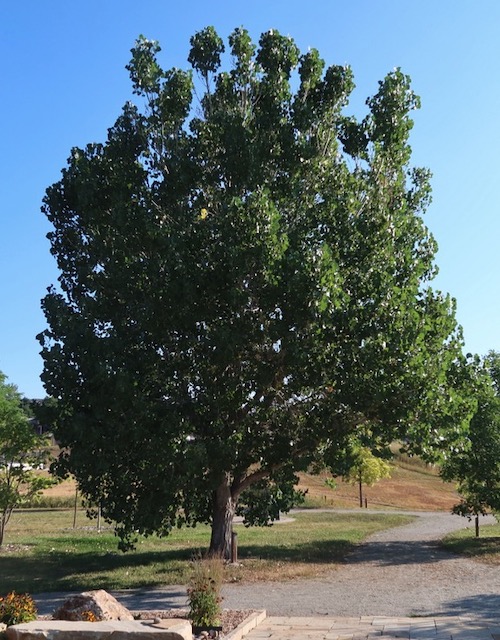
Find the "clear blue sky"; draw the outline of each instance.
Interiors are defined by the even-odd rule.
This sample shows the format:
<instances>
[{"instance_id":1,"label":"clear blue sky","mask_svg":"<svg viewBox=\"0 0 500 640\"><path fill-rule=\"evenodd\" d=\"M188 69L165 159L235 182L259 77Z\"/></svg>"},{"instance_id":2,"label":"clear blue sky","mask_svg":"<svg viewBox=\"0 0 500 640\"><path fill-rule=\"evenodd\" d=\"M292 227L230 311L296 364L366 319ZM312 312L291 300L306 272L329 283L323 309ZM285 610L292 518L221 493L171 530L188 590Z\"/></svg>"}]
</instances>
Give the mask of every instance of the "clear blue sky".
<instances>
[{"instance_id":1,"label":"clear blue sky","mask_svg":"<svg viewBox=\"0 0 500 640\"><path fill-rule=\"evenodd\" d=\"M302 50L315 46L327 63L351 64L357 86L350 110L359 112L367 96L376 92L378 80L398 65L411 76L414 90L423 98L411 138L414 164L430 167L433 174L433 202L425 219L440 245L436 261L441 271L434 285L457 298L459 323L463 326L467 350L482 355L491 349L500 350L500 337L497 327L500 308L498 277L500 270L500 171L498 155L500 147L500 4L499 0L255 0L246 3L233 0L176 2L165 0L16 0L0 2L1 125L0 184L0 368L26 397L45 396L39 377L43 367L35 335L45 327L39 301L58 274L45 236L50 227L39 210L45 189L59 178L71 147L102 140L131 93L126 67L135 38L140 34L160 41L162 65L185 67L191 34L210 24L226 39L235 26L246 26L255 40L270 27L292 36Z\"/></svg>"}]
</instances>

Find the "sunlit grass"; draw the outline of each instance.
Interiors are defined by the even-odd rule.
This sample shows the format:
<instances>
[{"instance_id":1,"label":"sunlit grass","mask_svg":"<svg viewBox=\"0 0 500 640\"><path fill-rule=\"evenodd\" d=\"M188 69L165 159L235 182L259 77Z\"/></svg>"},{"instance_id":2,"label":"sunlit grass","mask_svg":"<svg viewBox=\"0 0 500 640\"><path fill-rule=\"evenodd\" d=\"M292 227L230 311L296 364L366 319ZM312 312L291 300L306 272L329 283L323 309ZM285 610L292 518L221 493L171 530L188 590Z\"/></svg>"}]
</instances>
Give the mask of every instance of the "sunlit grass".
<instances>
[{"instance_id":1,"label":"sunlit grass","mask_svg":"<svg viewBox=\"0 0 500 640\"><path fill-rule=\"evenodd\" d=\"M166 539L155 536L139 539L135 550L124 554L117 549L117 540L111 529L96 530L96 522L86 519L83 513L79 511L75 529L72 511L29 512L15 512L7 530L4 550L0 550L0 594L7 591L32 592L95 589L119 589L187 583L190 570L190 560L195 552L207 549L211 533L207 526L173 531ZM250 582L262 580L283 580L320 574L333 568L357 544L369 535L382 529L409 522L411 518L396 515L344 514L310 512L294 514L292 521L262 528L235 527L238 541L239 565L226 568L226 580Z\"/></svg>"}]
</instances>

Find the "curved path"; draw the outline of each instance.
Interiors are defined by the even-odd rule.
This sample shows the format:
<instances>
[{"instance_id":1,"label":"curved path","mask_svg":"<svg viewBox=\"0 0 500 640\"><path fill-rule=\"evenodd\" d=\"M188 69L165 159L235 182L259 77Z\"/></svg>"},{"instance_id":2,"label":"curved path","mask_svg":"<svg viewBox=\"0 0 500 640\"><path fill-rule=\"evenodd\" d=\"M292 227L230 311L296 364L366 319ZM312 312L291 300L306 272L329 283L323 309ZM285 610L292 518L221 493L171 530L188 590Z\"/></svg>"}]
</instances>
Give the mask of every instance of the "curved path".
<instances>
[{"instance_id":1,"label":"curved path","mask_svg":"<svg viewBox=\"0 0 500 640\"><path fill-rule=\"evenodd\" d=\"M226 585L224 589L224 607L230 609L266 609L269 616L393 616L454 616L467 615L482 620L498 620L500 616L500 568L481 564L449 553L439 548L437 541L448 532L468 526L465 519L445 513L413 513L418 517L413 523L375 534L348 556L344 564L318 579L280 583L272 582L244 585ZM132 610L161 609L186 606L185 586L113 593L123 604ZM51 613L67 594L41 594L36 598L40 613ZM494 520L484 518L483 523Z\"/></svg>"},{"instance_id":2,"label":"curved path","mask_svg":"<svg viewBox=\"0 0 500 640\"><path fill-rule=\"evenodd\" d=\"M286 583L260 583L256 585L230 585L224 591L224 605L228 608L265 608L269 615L300 616L332 615L339 616L413 616L472 615L484 619L498 620L500 616L500 568L481 564L440 549L437 541L447 533L467 526L467 520L447 513L414 513L419 517L412 523L375 534L348 556L345 563L320 579L295 581ZM490 517L483 519L483 523L495 521Z\"/></svg>"}]
</instances>

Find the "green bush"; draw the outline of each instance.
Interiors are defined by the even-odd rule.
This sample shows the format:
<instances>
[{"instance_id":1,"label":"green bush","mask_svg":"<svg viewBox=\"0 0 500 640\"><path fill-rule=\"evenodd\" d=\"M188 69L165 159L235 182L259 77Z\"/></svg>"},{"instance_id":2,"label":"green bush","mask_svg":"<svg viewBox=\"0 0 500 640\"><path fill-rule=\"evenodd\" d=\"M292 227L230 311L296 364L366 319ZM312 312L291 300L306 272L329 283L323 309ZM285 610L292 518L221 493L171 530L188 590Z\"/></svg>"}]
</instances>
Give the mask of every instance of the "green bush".
<instances>
[{"instance_id":1,"label":"green bush","mask_svg":"<svg viewBox=\"0 0 500 640\"><path fill-rule=\"evenodd\" d=\"M37 618L37 611L35 603L30 595L26 594L16 594L14 591L9 593L5 596L0 598L0 621L8 626L31 621Z\"/></svg>"},{"instance_id":2,"label":"green bush","mask_svg":"<svg viewBox=\"0 0 500 640\"><path fill-rule=\"evenodd\" d=\"M16 508L23 509L73 509L75 500L73 496L44 496L42 495L24 503ZM81 505L78 510L82 510Z\"/></svg>"},{"instance_id":3,"label":"green bush","mask_svg":"<svg viewBox=\"0 0 500 640\"><path fill-rule=\"evenodd\" d=\"M193 561L193 570L187 591L189 606L189 619L194 627L214 627L220 625L221 615L222 612L221 607L222 597L220 596L223 577L223 561L219 558L206 558L196 557Z\"/></svg>"}]
</instances>

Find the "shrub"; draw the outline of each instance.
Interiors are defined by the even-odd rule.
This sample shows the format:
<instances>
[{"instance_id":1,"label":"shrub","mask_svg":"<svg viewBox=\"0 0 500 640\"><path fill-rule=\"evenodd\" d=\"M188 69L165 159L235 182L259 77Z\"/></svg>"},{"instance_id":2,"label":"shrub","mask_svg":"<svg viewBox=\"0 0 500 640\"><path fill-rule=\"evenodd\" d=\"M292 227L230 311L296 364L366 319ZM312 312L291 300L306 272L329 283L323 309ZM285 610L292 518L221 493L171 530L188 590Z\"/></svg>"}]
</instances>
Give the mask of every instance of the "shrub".
<instances>
[{"instance_id":1,"label":"shrub","mask_svg":"<svg viewBox=\"0 0 500 640\"><path fill-rule=\"evenodd\" d=\"M11 592L5 596L0 598L0 621L8 626L31 621L36 619L37 611L35 603L30 595L26 594L18 594Z\"/></svg>"},{"instance_id":2,"label":"shrub","mask_svg":"<svg viewBox=\"0 0 500 640\"><path fill-rule=\"evenodd\" d=\"M81 612L80 616L80 620L85 621L91 622L95 622L99 621L98 617L95 614L95 613L90 610L86 610Z\"/></svg>"},{"instance_id":3,"label":"shrub","mask_svg":"<svg viewBox=\"0 0 500 640\"><path fill-rule=\"evenodd\" d=\"M41 495L25 502L17 507L15 508L24 509L73 509L75 500L74 496L49 496Z\"/></svg>"},{"instance_id":4,"label":"shrub","mask_svg":"<svg viewBox=\"0 0 500 640\"><path fill-rule=\"evenodd\" d=\"M221 613L221 607L222 597L220 596L223 576L223 561L219 558L214 557L204 558L199 556L193 559L193 572L190 579L187 591L189 606L189 618L194 627L214 627L220 625Z\"/></svg>"}]
</instances>

